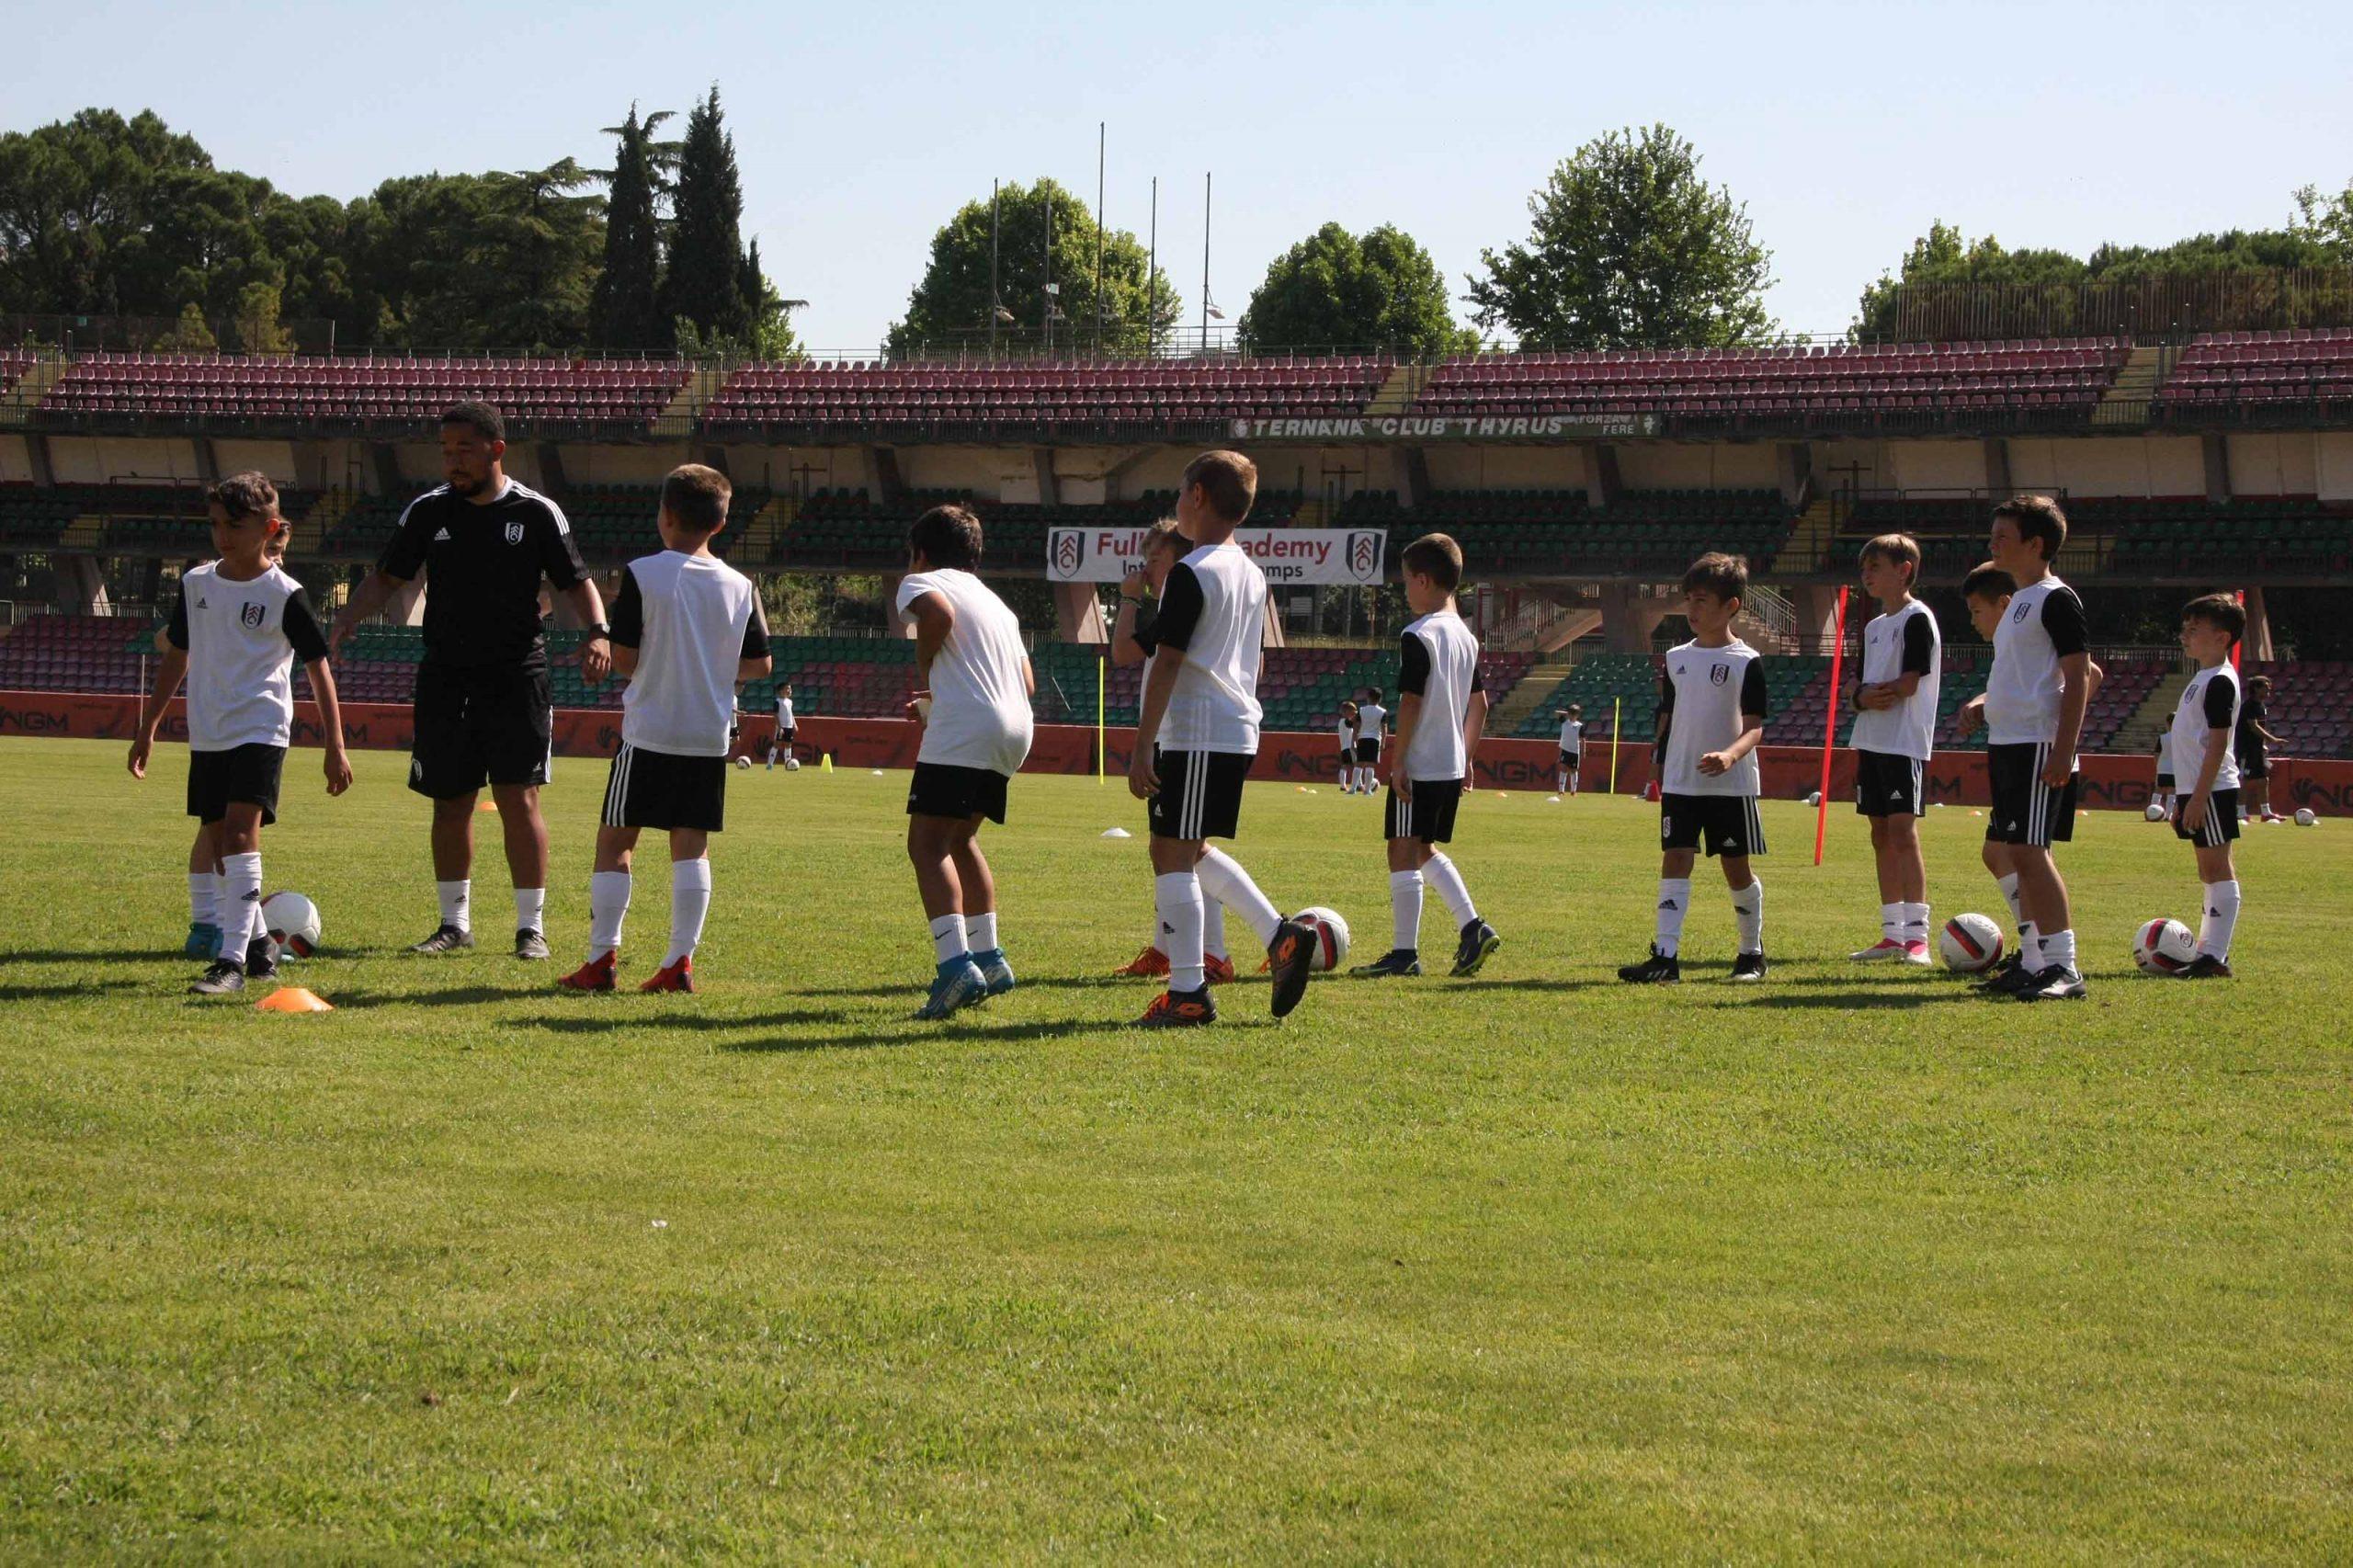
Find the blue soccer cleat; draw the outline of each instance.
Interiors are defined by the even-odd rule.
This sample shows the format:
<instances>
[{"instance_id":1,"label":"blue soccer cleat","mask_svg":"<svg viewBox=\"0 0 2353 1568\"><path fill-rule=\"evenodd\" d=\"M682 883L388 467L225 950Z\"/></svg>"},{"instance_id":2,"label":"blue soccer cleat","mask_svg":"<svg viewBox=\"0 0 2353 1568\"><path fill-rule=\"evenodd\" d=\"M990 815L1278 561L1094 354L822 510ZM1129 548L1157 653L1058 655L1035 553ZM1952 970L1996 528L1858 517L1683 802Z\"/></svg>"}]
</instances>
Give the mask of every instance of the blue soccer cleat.
<instances>
[{"instance_id":1,"label":"blue soccer cleat","mask_svg":"<svg viewBox=\"0 0 2353 1568\"><path fill-rule=\"evenodd\" d=\"M222 937L221 928L212 923L192 923L188 928L183 949L184 956L194 959L211 960L219 956Z\"/></svg>"},{"instance_id":2,"label":"blue soccer cleat","mask_svg":"<svg viewBox=\"0 0 2353 1568\"><path fill-rule=\"evenodd\" d=\"M986 996L995 997L1007 993L1016 988L1016 977L1000 948L970 955L983 977Z\"/></svg>"},{"instance_id":3,"label":"blue soccer cleat","mask_svg":"<svg viewBox=\"0 0 2353 1568\"><path fill-rule=\"evenodd\" d=\"M923 1006L912 1017L922 1021L944 1019L962 1008L983 1000L988 993L987 981L968 955L940 966Z\"/></svg>"}]
</instances>

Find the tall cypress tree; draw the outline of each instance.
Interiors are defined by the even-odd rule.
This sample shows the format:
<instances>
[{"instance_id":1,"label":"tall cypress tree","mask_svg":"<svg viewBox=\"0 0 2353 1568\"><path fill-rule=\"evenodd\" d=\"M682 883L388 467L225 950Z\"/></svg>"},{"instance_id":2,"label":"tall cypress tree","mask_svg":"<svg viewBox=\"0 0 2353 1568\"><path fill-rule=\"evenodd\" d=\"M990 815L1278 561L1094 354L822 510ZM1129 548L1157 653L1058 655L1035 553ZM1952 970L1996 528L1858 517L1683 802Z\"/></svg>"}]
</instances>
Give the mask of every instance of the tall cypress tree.
<instances>
[{"instance_id":1,"label":"tall cypress tree","mask_svg":"<svg viewBox=\"0 0 2353 1568\"><path fill-rule=\"evenodd\" d=\"M718 335L741 340L748 332L756 301L745 297L745 262L741 238L742 195L733 138L724 129L717 85L689 111L681 150L667 268L660 289L665 318L688 318L706 340Z\"/></svg>"},{"instance_id":2,"label":"tall cypress tree","mask_svg":"<svg viewBox=\"0 0 2353 1568\"><path fill-rule=\"evenodd\" d=\"M590 339L595 347L625 352L662 352L673 347L672 325L658 299L660 251L656 205L665 163L676 151L653 141L654 133L673 113L660 110L641 121L634 103L622 125L605 131L618 139L615 167L604 176L608 193L603 266L590 304Z\"/></svg>"}]
</instances>

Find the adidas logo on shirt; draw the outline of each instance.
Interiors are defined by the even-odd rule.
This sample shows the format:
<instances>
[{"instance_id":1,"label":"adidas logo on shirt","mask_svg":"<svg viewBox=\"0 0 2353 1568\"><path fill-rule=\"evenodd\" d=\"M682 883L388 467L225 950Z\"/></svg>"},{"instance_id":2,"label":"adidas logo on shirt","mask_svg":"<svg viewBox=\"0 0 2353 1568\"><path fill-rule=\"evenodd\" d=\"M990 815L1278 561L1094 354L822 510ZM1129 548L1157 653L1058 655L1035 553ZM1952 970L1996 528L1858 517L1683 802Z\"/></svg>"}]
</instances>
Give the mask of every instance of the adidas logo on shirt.
<instances>
[{"instance_id":1,"label":"adidas logo on shirt","mask_svg":"<svg viewBox=\"0 0 2353 1568\"><path fill-rule=\"evenodd\" d=\"M434 537L434 542L451 542L451 537L446 527L437 531Z\"/></svg>"}]
</instances>

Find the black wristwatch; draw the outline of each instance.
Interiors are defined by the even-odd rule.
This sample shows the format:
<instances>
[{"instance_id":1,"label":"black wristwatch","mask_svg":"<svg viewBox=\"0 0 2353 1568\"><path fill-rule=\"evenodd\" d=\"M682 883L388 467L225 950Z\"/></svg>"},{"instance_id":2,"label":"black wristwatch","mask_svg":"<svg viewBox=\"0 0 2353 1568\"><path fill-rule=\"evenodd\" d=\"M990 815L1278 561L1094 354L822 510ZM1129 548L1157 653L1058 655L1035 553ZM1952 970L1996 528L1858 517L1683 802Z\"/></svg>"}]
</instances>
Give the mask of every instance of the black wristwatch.
<instances>
[{"instance_id":1,"label":"black wristwatch","mask_svg":"<svg viewBox=\"0 0 2353 1568\"><path fill-rule=\"evenodd\" d=\"M610 641L611 630L608 624L602 622L597 622L586 629L590 639L601 639Z\"/></svg>"}]
</instances>

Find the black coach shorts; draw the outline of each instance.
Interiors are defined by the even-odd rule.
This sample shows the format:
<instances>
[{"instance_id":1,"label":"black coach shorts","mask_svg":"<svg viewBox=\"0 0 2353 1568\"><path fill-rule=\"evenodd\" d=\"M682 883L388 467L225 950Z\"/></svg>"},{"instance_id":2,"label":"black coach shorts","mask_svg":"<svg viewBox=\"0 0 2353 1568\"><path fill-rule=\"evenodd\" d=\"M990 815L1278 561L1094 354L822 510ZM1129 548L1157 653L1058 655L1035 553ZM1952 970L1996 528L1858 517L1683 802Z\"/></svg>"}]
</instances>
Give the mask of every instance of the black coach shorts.
<instances>
[{"instance_id":1,"label":"black coach shorts","mask_svg":"<svg viewBox=\"0 0 2353 1568\"><path fill-rule=\"evenodd\" d=\"M1381 743L1377 739L1359 739L1355 744L1355 759L1358 764L1369 765L1377 763Z\"/></svg>"},{"instance_id":2,"label":"black coach shorts","mask_svg":"<svg viewBox=\"0 0 2353 1568\"><path fill-rule=\"evenodd\" d=\"M2174 826L2177 837L2190 842L2199 848L2217 847L2240 838L2240 790L2230 789L2211 790L2205 820L2193 823L2184 820L2188 800L2186 796L2177 801L2174 812Z\"/></svg>"},{"instance_id":3,"label":"black coach shorts","mask_svg":"<svg viewBox=\"0 0 2353 1568\"><path fill-rule=\"evenodd\" d=\"M913 772L905 814L944 817L963 820L981 815L1002 825L1006 820L1009 777L991 769L919 761Z\"/></svg>"},{"instance_id":4,"label":"black coach shorts","mask_svg":"<svg viewBox=\"0 0 2353 1568\"><path fill-rule=\"evenodd\" d=\"M2052 790L2040 777L2052 751L2049 743L1989 744L1987 754L1992 801L1985 837L1987 841L2040 847L2071 841L2080 784L2080 773L2073 774L2064 787Z\"/></svg>"},{"instance_id":5,"label":"black coach shorts","mask_svg":"<svg viewBox=\"0 0 2353 1568\"><path fill-rule=\"evenodd\" d=\"M1560 754L1560 766L1562 769L1571 772L1579 771L1581 765L1581 752L1574 750L1562 750Z\"/></svg>"},{"instance_id":6,"label":"black coach shorts","mask_svg":"<svg viewBox=\"0 0 2353 1568\"><path fill-rule=\"evenodd\" d=\"M1661 847L1667 850L1704 848L1707 856L1745 857L1764 855L1766 848L1756 797L1664 794L1661 798Z\"/></svg>"},{"instance_id":7,"label":"black coach shorts","mask_svg":"<svg viewBox=\"0 0 2353 1568\"><path fill-rule=\"evenodd\" d=\"M1857 812L1868 817L1883 818L1898 814L1925 815L1925 765L1919 760L1896 755L1860 749L1857 751L1856 793Z\"/></svg>"},{"instance_id":8,"label":"black coach shorts","mask_svg":"<svg viewBox=\"0 0 2353 1568\"><path fill-rule=\"evenodd\" d=\"M1153 835L1179 840L1235 837L1244 785L1255 758L1253 754L1156 749L1154 760L1160 788L1148 805L1148 825Z\"/></svg>"},{"instance_id":9,"label":"black coach shorts","mask_svg":"<svg viewBox=\"0 0 2353 1568\"><path fill-rule=\"evenodd\" d=\"M1449 842L1463 789L1462 778L1444 780L1413 780L1410 803L1400 800L1392 785L1383 816L1383 835L1386 840L1404 838L1434 844Z\"/></svg>"},{"instance_id":10,"label":"black coach shorts","mask_svg":"<svg viewBox=\"0 0 2353 1568\"><path fill-rule=\"evenodd\" d=\"M623 744L612 762L600 817L603 826L722 831L727 757L692 756L654 751Z\"/></svg>"},{"instance_id":11,"label":"black coach shorts","mask_svg":"<svg viewBox=\"0 0 2353 1568\"><path fill-rule=\"evenodd\" d=\"M409 788L436 801L459 798L478 790L484 785L527 786L547 784L551 775L551 682L545 666L437 667L428 664L418 667L413 706L415 734Z\"/></svg>"},{"instance_id":12,"label":"black coach shorts","mask_svg":"<svg viewBox=\"0 0 2353 1568\"><path fill-rule=\"evenodd\" d=\"M190 751L187 795L187 814L207 824L222 821L232 802L256 803L261 809L260 822L265 826L274 824L286 748L265 744L254 744L216 751Z\"/></svg>"}]
</instances>

